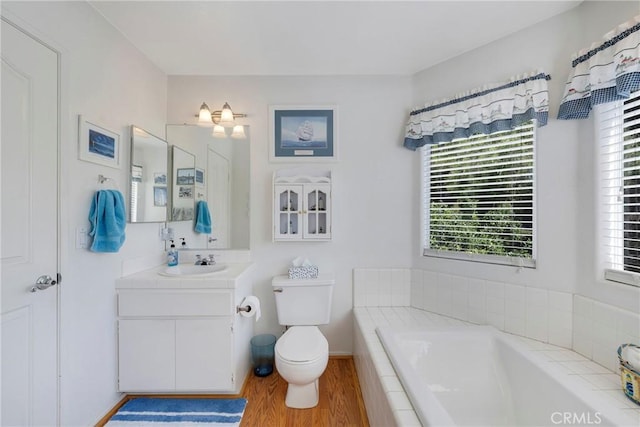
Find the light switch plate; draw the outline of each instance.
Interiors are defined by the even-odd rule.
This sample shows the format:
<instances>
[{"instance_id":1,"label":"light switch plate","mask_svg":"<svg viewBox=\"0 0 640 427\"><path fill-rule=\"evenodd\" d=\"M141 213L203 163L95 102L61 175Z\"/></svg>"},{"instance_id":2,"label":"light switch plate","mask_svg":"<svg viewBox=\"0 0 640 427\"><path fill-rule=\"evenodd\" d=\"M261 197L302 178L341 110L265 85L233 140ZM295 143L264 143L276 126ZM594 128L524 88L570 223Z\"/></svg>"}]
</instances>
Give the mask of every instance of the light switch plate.
<instances>
[{"instance_id":1,"label":"light switch plate","mask_svg":"<svg viewBox=\"0 0 640 427\"><path fill-rule=\"evenodd\" d=\"M88 232L86 228L77 228L76 231L76 248L79 249L83 249L88 247Z\"/></svg>"}]
</instances>

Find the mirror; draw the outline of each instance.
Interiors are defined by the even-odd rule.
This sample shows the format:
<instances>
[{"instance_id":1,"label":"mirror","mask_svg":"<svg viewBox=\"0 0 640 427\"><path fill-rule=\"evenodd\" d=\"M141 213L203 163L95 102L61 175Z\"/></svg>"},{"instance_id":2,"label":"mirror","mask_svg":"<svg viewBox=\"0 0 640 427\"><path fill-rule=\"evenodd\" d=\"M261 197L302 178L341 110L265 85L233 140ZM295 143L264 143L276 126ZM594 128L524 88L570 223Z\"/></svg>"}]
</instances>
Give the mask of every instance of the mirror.
<instances>
[{"instance_id":1,"label":"mirror","mask_svg":"<svg viewBox=\"0 0 640 427\"><path fill-rule=\"evenodd\" d=\"M192 125L167 125L167 141L171 146L195 154L195 172L192 205L200 200L207 201L211 218L212 234L200 234L193 231L193 222L177 221L172 218L169 227L173 228L175 239L185 238L189 249L249 249L250 237L250 150L249 127L245 126L246 138L240 139L213 137L211 128Z\"/></svg>"},{"instance_id":2,"label":"mirror","mask_svg":"<svg viewBox=\"0 0 640 427\"><path fill-rule=\"evenodd\" d=\"M144 222L163 222L167 220L167 142L136 126L131 126L130 196L129 201L129 221L133 223Z\"/></svg>"},{"instance_id":3,"label":"mirror","mask_svg":"<svg viewBox=\"0 0 640 427\"><path fill-rule=\"evenodd\" d=\"M194 218L194 198L195 176L195 156L191 153L184 150L174 145L172 149L171 205L170 210L170 221L192 221Z\"/></svg>"}]
</instances>

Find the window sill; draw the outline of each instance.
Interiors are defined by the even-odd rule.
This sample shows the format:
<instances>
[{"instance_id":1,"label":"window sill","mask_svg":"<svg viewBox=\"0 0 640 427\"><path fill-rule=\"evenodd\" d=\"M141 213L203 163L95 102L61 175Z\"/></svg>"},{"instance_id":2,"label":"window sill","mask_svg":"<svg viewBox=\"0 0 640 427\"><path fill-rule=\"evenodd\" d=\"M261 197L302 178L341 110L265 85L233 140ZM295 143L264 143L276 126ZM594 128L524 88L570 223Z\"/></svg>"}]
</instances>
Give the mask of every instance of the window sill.
<instances>
[{"instance_id":1,"label":"window sill","mask_svg":"<svg viewBox=\"0 0 640 427\"><path fill-rule=\"evenodd\" d=\"M605 280L607 280L632 286L640 287L640 274L624 271L609 269L604 269L604 276Z\"/></svg>"},{"instance_id":2,"label":"window sill","mask_svg":"<svg viewBox=\"0 0 640 427\"><path fill-rule=\"evenodd\" d=\"M481 254L477 254L445 251L428 249L423 249L423 256L437 258L449 259L474 262L490 264L512 266L522 268L536 268L536 260L528 258L519 258L504 256Z\"/></svg>"}]
</instances>

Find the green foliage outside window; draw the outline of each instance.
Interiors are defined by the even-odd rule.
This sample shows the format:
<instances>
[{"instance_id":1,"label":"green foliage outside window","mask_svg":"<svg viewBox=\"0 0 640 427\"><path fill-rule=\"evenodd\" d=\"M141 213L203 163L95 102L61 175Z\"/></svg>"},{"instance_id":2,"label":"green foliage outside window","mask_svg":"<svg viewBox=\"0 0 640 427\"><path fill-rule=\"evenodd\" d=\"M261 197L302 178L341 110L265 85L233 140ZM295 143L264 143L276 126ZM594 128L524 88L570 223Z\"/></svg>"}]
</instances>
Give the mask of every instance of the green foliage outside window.
<instances>
[{"instance_id":1,"label":"green foliage outside window","mask_svg":"<svg viewBox=\"0 0 640 427\"><path fill-rule=\"evenodd\" d=\"M451 142L432 148L429 160L429 249L526 258L533 258L533 130L532 123L512 131L501 134L498 141L495 135L476 137Z\"/></svg>"}]
</instances>

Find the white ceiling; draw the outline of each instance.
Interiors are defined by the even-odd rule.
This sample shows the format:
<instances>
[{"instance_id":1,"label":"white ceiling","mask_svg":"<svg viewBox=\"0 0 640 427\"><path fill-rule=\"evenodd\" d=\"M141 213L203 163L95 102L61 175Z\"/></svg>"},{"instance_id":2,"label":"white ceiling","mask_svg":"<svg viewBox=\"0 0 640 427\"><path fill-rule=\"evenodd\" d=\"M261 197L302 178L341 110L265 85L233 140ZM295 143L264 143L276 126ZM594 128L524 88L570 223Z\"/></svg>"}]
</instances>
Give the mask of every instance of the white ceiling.
<instances>
[{"instance_id":1,"label":"white ceiling","mask_svg":"<svg viewBox=\"0 0 640 427\"><path fill-rule=\"evenodd\" d=\"M291 1L237 1L91 1L92 5L145 55L168 75L409 75L575 7L580 1Z\"/></svg>"}]
</instances>

